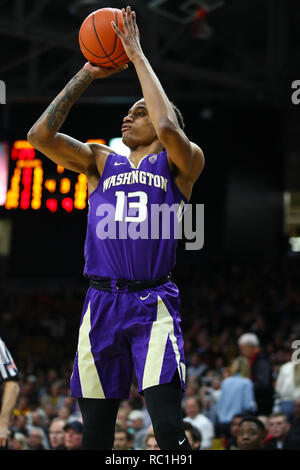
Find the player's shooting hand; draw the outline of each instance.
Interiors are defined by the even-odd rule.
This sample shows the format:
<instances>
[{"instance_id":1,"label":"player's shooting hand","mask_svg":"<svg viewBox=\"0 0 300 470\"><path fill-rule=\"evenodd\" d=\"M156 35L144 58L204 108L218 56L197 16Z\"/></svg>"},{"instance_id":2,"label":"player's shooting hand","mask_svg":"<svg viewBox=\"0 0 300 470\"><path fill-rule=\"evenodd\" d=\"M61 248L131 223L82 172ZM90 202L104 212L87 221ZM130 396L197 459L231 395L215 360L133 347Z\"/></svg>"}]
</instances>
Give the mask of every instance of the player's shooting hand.
<instances>
[{"instance_id":1,"label":"player's shooting hand","mask_svg":"<svg viewBox=\"0 0 300 470\"><path fill-rule=\"evenodd\" d=\"M129 59L133 62L143 54L140 43L140 38L139 31L138 27L136 23L136 16L135 12L130 10L132 9L128 5L125 12L124 8L122 9L123 23L124 33L119 29L113 21L111 23L114 30L121 40L125 51Z\"/></svg>"},{"instance_id":2,"label":"player's shooting hand","mask_svg":"<svg viewBox=\"0 0 300 470\"><path fill-rule=\"evenodd\" d=\"M99 66L94 65L90 62L86 62L83 68L91 73L94 79L101 78L106 78L113 74L117 73L128 68L128 64L117 66L119 67L111 68L107 68Z\"/></svg>"}]
</instances>

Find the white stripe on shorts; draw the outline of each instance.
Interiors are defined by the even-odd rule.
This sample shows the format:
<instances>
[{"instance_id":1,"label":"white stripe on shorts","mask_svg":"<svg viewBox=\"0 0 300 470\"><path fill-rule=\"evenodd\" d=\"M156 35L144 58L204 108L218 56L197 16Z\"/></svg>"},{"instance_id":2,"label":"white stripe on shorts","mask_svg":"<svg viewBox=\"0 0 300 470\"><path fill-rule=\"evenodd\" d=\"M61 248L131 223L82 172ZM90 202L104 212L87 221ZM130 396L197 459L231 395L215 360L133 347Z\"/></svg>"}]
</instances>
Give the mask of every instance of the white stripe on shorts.
<instances>
[{"instance_id":1,"label":"white stripe on shorts","mask_svg":"<svg viewBox=\"0 0 300 470\"><path fill-rule=\"evenodd\" d=\"M94 358L91 351L91 345L89 335L91 327L90 312L90 301L87 310L83 318L79 332L78 349L78 367L83 398L105 398L105 396L100 380L94 361Z\"/></svg>"},{"instance_id":2,"label":"white stripe on shorts","mask_svg":"<svg viewBox=\"0 0 300 470\"><path fill-rule=\"evenodd\" d=\"M159 383L168 336L170 336L176 360L180 378L182 376L179 365L180 361L180 356L176 337L174 333L174 328L173 319L160 296L158 296L157 303L157 319L153 322L151 332L145 364L143 378L142 389L153 386L158 385Z\"/></svg>"}]
</instances>

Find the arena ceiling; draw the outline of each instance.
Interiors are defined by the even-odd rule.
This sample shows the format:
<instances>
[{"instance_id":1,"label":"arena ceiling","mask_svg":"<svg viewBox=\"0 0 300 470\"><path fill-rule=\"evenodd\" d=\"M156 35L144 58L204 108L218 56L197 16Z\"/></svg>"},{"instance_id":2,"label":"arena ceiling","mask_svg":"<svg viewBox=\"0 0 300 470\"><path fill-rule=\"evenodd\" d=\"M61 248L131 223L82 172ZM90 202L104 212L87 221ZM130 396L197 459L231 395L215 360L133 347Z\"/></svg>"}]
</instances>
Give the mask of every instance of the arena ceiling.
<instances>
[{"instance_id":1,"label":"arena ceiling","mask_svg":"<svg viewBox=\"0 0 300 470\"><path fill-rule=\"evenodd\" d=\"M267 0L130 0L130 4L136 11L143 49L172 99L193 102L199 100L206 102L264 102L272 106L285 106L292 80L300 79L300 38L299 23L300 9L297 0L282 1ZM107 6L119 8L127 5L126 1L80 0L0 0L0 50L1 54L0 79L5 81L7 90L7 102L48 102L58 93L85 62L78 45L78 32L82 21L91 11ZM126 102L141 94L133 66L128 70L105 80L97 80L84 94L80 100L87 102Z\"/></svg>"}]
</instances>

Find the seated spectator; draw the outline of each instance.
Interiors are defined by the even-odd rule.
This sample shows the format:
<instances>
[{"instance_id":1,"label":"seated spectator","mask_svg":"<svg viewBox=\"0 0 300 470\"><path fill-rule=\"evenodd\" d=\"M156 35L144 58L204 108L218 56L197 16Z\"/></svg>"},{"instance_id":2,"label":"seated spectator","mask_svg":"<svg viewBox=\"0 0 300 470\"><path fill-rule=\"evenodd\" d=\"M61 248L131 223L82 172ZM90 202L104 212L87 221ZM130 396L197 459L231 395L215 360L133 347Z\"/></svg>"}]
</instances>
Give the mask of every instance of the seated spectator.
<instances>
[{"instance_id":1,"label":"seated spectator","mask_svg":"<svg viewBox=\"0 0 300 470\"><path fill-rule=\"evenodd\" d=\"M225 446L226 450L237 450L237 437L240 425L242 421L242 419L246 416L243 414L236 414L232 419L231 423L230 424L230 434L224 439L225 443Z\"/></svg>"},{"instance_id":2,"label":"seated spectator","mask_svg":"<svg viewBox=\"0 0 300 470\"><path fill-rule=\"evenodd\" d=\"M127 429L127 426L128 416L130 412L130 410L122 407L120 407L117 414L116 422L117 422L123 426L123 428Z\"/></svg>"},{"instance_id":3,"label":"seated spectator","mask_svg":"<svg viewBox=\"0 0 300 470\"><path fill-rule=\"evenodd\" d=\"M190 360L190 365L187 367L186 374L187 379L191 378L189 377L194 377L198 380L205 372L208 368L207 364L203 363L202 356L197 352L195 352L191 355Z\"/></svg>"},{"instance_id":4,"label":"seated spectator","mask_svg":"<svg viewBox=\"0 0 300 470\"><path fill-rule=\"evenodd\" d=\"M133 450L133 442L134 438L133 434L129 433L123 426L117 423L116 423L114 440L113 449L114 450Z\"/></svg>"},{"instance_id":5,"label":"seated spectator","mask_svg":"<svg viewBox=\"0 0 300 470\"><path fill-rule=\"evenodd\" d=\"M244 357L238 357L233 362L230 369L231 376L224 379L221 385L221 392L218 404L218 413L220 426L222 434L228 437L230 434L230 428L233 417L238 414L247 414L256 410L256 405L254 395L254 389L252 381L250 379L250 372L248 360Z\"/></svg>"},{"instance_id":6,"label":"seated spectator","mask_svg":"<svg viewBox=\"0 0 300 470\"><path fill-rule=\"evenodd\" d=\"M251 416L246 416L241 421L237 435L237 450L264 450L264 440L266 435L266 431L264 426L262 422L258 418Z\"/></svg>"},{"instance_id":7,"label":"seated spectator","mask_svg":"<svg viewBox=\"0 0 300 470\"><path fill-rule=\"evenodd\" d=\"M201 386L199 391L199 395L201 399L201 406L202 414L208 418L212 422L215 427L218 422L218 403L220 396L221 391L220 389L221 383L221 379L217 376L214 375L202 377L201 382Z\"/></svg>"},{"instance_id":8,"label":"seated spectator","mask_svg":"<svg viewBox=\"0 0 300 470\"><path fill-rule=\"evenodd\" d=\"M154 433L149 433L146 435L145 442L145 450L160 450L160 449L157 443Z\"/></svg>"},{"instance_id":9,"label":"seated spectator","mask_svg":"<svg viewBox=\"0 0 300 470\"><path fill-rule=\"evenodd\" d=\"M270 435L265 445L265 449L284 449L284 446L286 438L290 429L290 424L288 420L287 416L281 413L273 413L269 419L269 431Z\"/></svg>"},{"instance_id":10,"label":"seated spectator","mask_svg":"<svg viewBox=\"0 0 300 470\"><path fill-rule=\"evenodd\" d=\"M201 448L201 434L199 430L189 422L184 422L184 425L185 433L193 450L200 450Z\"/></svg>"},{"instance_id":11,"label":"seated spectator","mask_svg":"<svg viewBox=\"0 0 300 470\"><path fill-rule=\"evenodd\" d=\"M135 450L139 450L143 449L144 441L145 437L147 433L147 429L144 425L144 413L140 410L133 410L128 416L128 424L130 429L131 427L134 433L134 448Z\"/></svg>"},{"instance_id":12,"label":"seated spectator","mask_svg":"<svg viewBox=\"0 0 300 470\"><path fill-rule=\"evenodd\" d=\"M300 450L300 397L295 400L294 407L294 412L291 421L291 426L288 434L285 441L285 450Z\"/></svg>"},{"instance_id":13,"label":"seated spectator","mask_svg":"<svg viewBox=\"0 0 300 470\"><path fill-rule=\"evenodd\" d=\"M43 430L39 427L33 427L29 430L28 443L28 449L31 450L46 450L42 443L43 441L44 435Z\"/></svg>"},{"instance_id":14,"label":"seated spectator","mask_svg":"<svg viewBox=\"0 0 300 470\"><path fill-rule=\"evenodd\" d=\"M64 405L60 407L57 412L57 416L66 421L69 421L69 419L71 416L71 412L69 407L65 405Z\"/></svg>"},{"instance_id":15,"label":"seated spectator","mask_svg":"<svg viewBox=\"0 0 300 470\"><path fill-rule=\"evenodd\" d=\"M277 395L280 400L280 411L284 414L290 419L292 417L294 409L295 398L300 395L300 363L298 364L290 361L281 365L275 384L275 388Z\"/></svg>"},{"instance_id":16,"label":"seated spectator","mask_svg":"<svg viewBox=\"0 0 300 470\"><path fill-rule=\"evenodd\" d=\"M53 418L50 424L49 429L49 438L51 449L52 450L66 450L66 448L64 444L65 440L65 434L64 429L66 422L57 416L56 418Z\"/></svg>"},{"instance_id":17,"label":"seated spectator","mask_svg":"<svg viewBox=\"0 0 300 470\"><path fill-rule=\"evenodd\" d=\"M214 428L212 422L205 416L201 412L201 404L197 397L193 397L188 399L185 404L185 412L186 416L184 419L185 422L190 422L194 426L200 431L202 437L201 444L201 449L203 450L211 448L213 444L214 432Z\"/></svg>"},{"instance_id":18,"label":"seated spectator","mask_svg":"<svg viewBox=\"0 0 300 470\"><path fill-rule=\"evenodd\" d=\"M72 421L67 423L64 427L65 434L64 439L64 444L67 450L80 450L81 448L82 443L83 425L80 421L76 421L74 420Z\"/></svg>"},{"instance_id":19,"label":"seated spectator","mask_svg":"<svg viewBox=\"0 0 300 470\"><path fill-rule=\"evenodd\" d=\"M14 431L8 441L8 449L11 450L28 450L27 437L21 433L19 432L14 433Z\"/></svg>"},{"instance_id":20,"label":"seated spectator","mask_svg":"<svg viewBox=\"0 0 300 470\"><path fill-rule=\"evenodd\" d=\"M43 435L42 444L44 448L44 449L49 450L50 447L47 435L47 429L48 419L44 413L40 408L39 410L33 411L27 414L27 426L29 430L29 433L32 427L37 427L41 429Z\"/></svg>"},{"instance_id":21,"label":"seated spectator","mask_svg":"<svg viewBox=\"0 0 300 470\"><path fill-rule=\"evenodd\" d=\"M51 403L45 403L42 408L45 414L48 423L54 418L55 418L57 413L56 412L54 405Z\"/></svg>"},{"instance_id":22,"label":"seated spectator","mask_svg":"<svg viewBox=\"0 0 300 470\"><path fill-rule=\"evenodd\" d=\"M14 414L17 416L26 416L30 411L29 404L29 400L27 396L22 396L20 392L20 394L16 408L15 407Z\"/></svg>"},{"instance_id":23,"label":"seated spectator","mask_svg":"<svg viewBox=\"0 0 300 470\"><path fill-rule=\"evenodd\" d=\"M17 416L16 416L14 420L13 429L13 431L21 433L27 437L28 437L27 416L26 418L26 415L21 414Z\"/></svg>"}]
</instances>

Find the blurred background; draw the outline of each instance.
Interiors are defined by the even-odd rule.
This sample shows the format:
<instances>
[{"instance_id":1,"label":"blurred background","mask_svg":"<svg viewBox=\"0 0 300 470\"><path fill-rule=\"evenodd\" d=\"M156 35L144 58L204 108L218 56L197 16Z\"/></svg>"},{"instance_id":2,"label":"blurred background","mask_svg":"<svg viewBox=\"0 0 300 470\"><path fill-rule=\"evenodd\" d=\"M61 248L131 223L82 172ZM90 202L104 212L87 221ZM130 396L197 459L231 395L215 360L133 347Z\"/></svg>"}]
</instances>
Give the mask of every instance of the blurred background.
<instances>
[{"instance_id":1,"label":"blurred background","mask_svg":"<svg viewBox=\"0 0 300 470\"><path fill-rule=\"evenodd\" d=\"M186 251L180 241L173 276L181 292L182 308L182 328L185 340L187 366L203 365L194 392L199 395L205 383L201 378L215 377L215 390L220 389L225 372L239 353L237 341L241 334L251 332L256 334L272 365L274 387L280 366L291 360L292 342L300 336L300 149L299 142L300 108L292 100L294 80L300 79L300 9L298 1L278 2L271 0L132 0L129 4L136 11L143 49L171 100L181 109L186 123L186 134L204 150L206 166L193 191L191 203L204 204L204 247L198 251ZM0 0L0 79L6 84L6 103L0 107L0 334L10 350L20 371L23 404L19 404L14 416L31 413L38 408L45 414L41 398L48 396L53 406L48 421L58 414L58 395L68 398L68 383L76 350L79 321L88 283L83 274L87 211L87 191L85 177L58 167L26 142L26 133L53 99L85 63L78 44L78 31L83 20L90 12L108 6L122 9L128 2L91 0L65 1L51 0ZM141 89L132 64L127 71L93 83L73 107L61 131L83 141L100 141L119 148L122 120L131 105L141 97ZM133 381L132 401L124 407L132 410L141 407ZM70 414L76 413L76 404L69 399ZM35 385L32 397L27 377Z\"/></svg>"}]
</instances>

